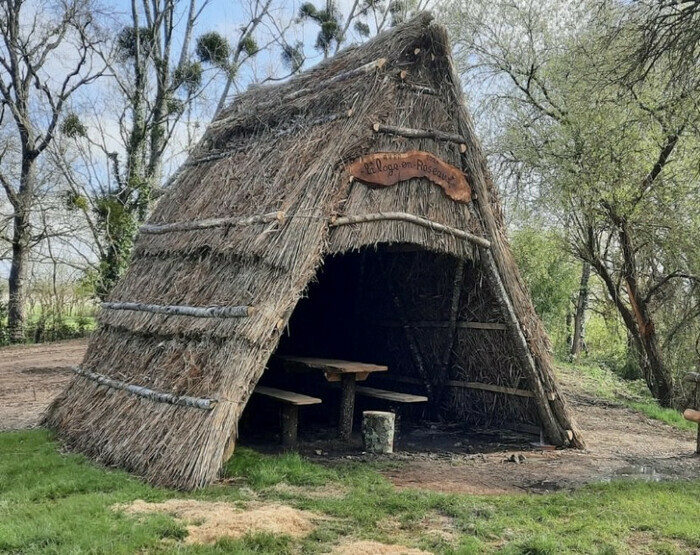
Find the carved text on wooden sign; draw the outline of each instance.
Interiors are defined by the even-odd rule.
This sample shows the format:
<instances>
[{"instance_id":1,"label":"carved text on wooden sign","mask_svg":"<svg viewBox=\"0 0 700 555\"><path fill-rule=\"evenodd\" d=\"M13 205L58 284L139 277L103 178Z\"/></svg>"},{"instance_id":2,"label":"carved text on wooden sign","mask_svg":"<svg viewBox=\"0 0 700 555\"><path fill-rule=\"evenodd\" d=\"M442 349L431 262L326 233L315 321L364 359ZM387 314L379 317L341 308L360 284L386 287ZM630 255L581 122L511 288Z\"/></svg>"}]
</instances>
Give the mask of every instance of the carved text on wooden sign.
<instances>
[{"instance_id":1,"label":"carved text on wooden sign","mask_svg":"<svg viewBox=\"0 0 700 555\"><path fill-rule=\"evenodd\" d=\"M411 150L403 153L389 152L379 152L360 157L349 165L349 172L355 178L363 182L383 186L389 186L413 178L426 178L441 187L449 197L456 201L466 203L471 200L471 189L463 173L457 168L445 162L436 156L424 151Z\"/></svg>"}]
</instances>

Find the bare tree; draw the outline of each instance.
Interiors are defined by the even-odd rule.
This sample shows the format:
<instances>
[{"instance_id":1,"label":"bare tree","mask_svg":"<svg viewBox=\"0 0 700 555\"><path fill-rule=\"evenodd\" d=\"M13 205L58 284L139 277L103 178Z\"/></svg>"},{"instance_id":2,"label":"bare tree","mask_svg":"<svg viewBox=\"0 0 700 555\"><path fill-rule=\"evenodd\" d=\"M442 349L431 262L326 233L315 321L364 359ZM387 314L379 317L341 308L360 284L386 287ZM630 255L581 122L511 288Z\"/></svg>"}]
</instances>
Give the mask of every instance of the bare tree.
<instances>
[{"instance_id":1,"label":"bare tree","mask_svg":"<svg viewBox=\"0 0 700 555\"><path fill-rule=\"evenodd\" d=\"M23 341L26 321L25 300L27 273L31 246L39 240L31 221L36 204L36 171L38 159L52 142L69 100L77 90L92 82L103 74L103 66L95 65L94 48L100 40L93 17L93 7L89 0L64 0L59 3L6 0L0 3L0 33L2 37L0 48L0 123L14 126L14 137L19 153L15 163L5 163L3 159L9 150L7 143L0 148L0 181L13 212L13 220L10 240L12 249L9 283L8 323L11 342Z\"/></svg>"},{"instance_id":2,"label":"bare tree","mask_svg":"<svg viewBox=\"0 0 700 555\"><path fill-rule=\"evenodd\" d=\"M186 0L132 0L130 19L117 35L113 51L102 54L112 69L109 84L117 89L107 109L118 126L118 137L100 115L102 108L98 98L79 114L73 114L62 128L66 139L52 151L53 163L64 178L69 202L88 219L89 233L99 260L98 296L107 294L127 265L138 224L144 220L153 201L162 191L163 166L171 159L179 160L200 134L191 123L207 122L226 102L231 91L250 81L251 72L246 72L260 56L271 57L290 48L284 36L291 26L278 20L278 4L270 0L244 0L240 2L244 16L234 43L214 30L195 36L195 28L210 0ZM291 65L284 75L297 71L300 65ZM186 135L186 144L181 147L179 141Z\"/></svg>"}]
</instances>

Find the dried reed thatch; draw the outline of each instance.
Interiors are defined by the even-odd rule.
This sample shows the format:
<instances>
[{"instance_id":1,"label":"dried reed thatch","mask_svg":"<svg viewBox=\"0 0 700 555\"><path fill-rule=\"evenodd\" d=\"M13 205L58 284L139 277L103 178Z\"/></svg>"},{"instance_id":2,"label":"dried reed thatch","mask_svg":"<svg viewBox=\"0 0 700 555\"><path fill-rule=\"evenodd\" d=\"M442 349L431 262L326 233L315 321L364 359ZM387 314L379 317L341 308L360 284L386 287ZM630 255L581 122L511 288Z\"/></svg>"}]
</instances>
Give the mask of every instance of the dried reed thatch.
<instances>
[{"instance_id":1,"label":"dried reed thatch","mask_svg":"<svg viewBox=\"0 0 700 555\"><path fill-rule=\"evenodd\" d=\"M173 177L171 185L138 237L131 264L105 304L85 358L73 381L49 409L46 421L70 447L106 463L127 468L153 483L189 489L210 483L232 451L241 414L299 300L326 257L381 244L411 244L439 259L450 259L429 305L447 321L444 327L415 334L410 344L415 375L422 376L433 367L444 368L425 383L433 394L446 379L488 382L530 392L526 397L459 388L441 399L465 420L475 419L473 407L481 407L492 415L521 403L553 444L582 446L582 439L555 382L548 340L523 284L506 241L500 206L453 69L446 32L424 13L358 47L351 48L283 84L253 89L241 95L212 123L195 151ZM473 202L457 203L425 179L413 179L388 188L374 188L348 178L347 163L371 152L425 150L463 171L473 191ZM481 329L462 331L457 323L470 318L506 324L499 336ZM391 350L411 329L402 326L385 329L385 348ZM417 279L425 265L412 263L409 255L400 271ZM412 299L404 309L408 317L420 300ZM379 305L393 295L390 289L375 301Z\"/></svg>"}]
</instances>

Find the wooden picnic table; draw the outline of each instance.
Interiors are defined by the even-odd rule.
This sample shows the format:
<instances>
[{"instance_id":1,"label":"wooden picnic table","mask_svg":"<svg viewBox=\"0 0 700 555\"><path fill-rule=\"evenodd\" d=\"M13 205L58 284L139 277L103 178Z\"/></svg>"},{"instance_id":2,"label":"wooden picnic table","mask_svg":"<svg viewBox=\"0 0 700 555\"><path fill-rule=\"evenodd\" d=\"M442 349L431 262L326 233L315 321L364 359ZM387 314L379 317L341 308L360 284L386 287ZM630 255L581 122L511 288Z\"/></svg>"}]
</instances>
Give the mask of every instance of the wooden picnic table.
<instances>
[{"instance_id":1,"label":"wooden picnic table","mask_svg":"<svg viewBox=\"0 0 700 555\"><path fill-rule=\"evenodd\" d=\"M283 356L279 358L284 362L286 368L293 370L301 368L322 371L329 382L341 382L341 397L339 421L339 435L341 439L348 440L352 432L356 387L356 382L366 380L370 373L388 371L388 366L335 359L289 356Z\"/></svg>"}]
</instances>

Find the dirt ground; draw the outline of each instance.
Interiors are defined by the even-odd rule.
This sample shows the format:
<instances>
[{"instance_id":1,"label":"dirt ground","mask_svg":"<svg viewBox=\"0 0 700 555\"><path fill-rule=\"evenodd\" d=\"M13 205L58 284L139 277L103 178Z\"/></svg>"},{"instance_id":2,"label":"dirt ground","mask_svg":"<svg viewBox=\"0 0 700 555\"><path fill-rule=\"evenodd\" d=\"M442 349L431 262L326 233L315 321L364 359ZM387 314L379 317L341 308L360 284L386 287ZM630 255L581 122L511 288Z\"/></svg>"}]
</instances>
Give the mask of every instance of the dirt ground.
<instances>
[{"instance_id":1,"label":"dirt ground","mask_svg":"<svg viewBox=\"0 0 700 555\"><path fill-rule=\"evenodd\" d=\"M72 374L70 367L81 363L88 341L83 339L35 345L24 345L0 348L0 430L11 430L35 427L39 424L43 412L48 405L64 388Z\"/></svg>"},{"instance_id":2,"label":"dirt ground","mask_svg":"<svg viewBox=\"0 0 700 555\"><path fill-rule=\"evenodd\" d=\"M585 450L566 449L548 450L520 440L504 444L496 444L480 453L427 453L403 455L411 458L409 464L387 474L397 487L432 489L447 492L460 492L476 494L498 494L518 492L549 492L563 489L570 490L588 483L607 481L619 478L630 478L652 481L692 479L700 479L700 458L695 453L695 434L679 430L626 408L572 395L570 401L578 422L585 435L587 445Z\"/></svg>"},{"instance_id":3,"label":"dirt ground","mask_svg":"<svg viewBox=\"0 0 700 555\"><path fill-rule=\"evenodd\" d=\"M498 494L514 492L543 492L574 488L587 483L630 477L655 481L700 478L700 457L694 454L696 434L676 429L621 406L606 403L569 391L568 397L587 442L586 450L547 450L531 445L527 438L513 434L477 434L465 438L463 433L418 429L400 439L397 452L389 459L398 463L385 474L398 487L481 494ZM65 385L70 377L70 367L81 361L86 345L84 340L33 346L0 348L0 431L38 426L43 410ZM327 455L319 445L307 445L302 451L314 460L333 462L337 454ZM359 460L368 459L357 445L341 457Z\"/></svg>"}]
</instances>

